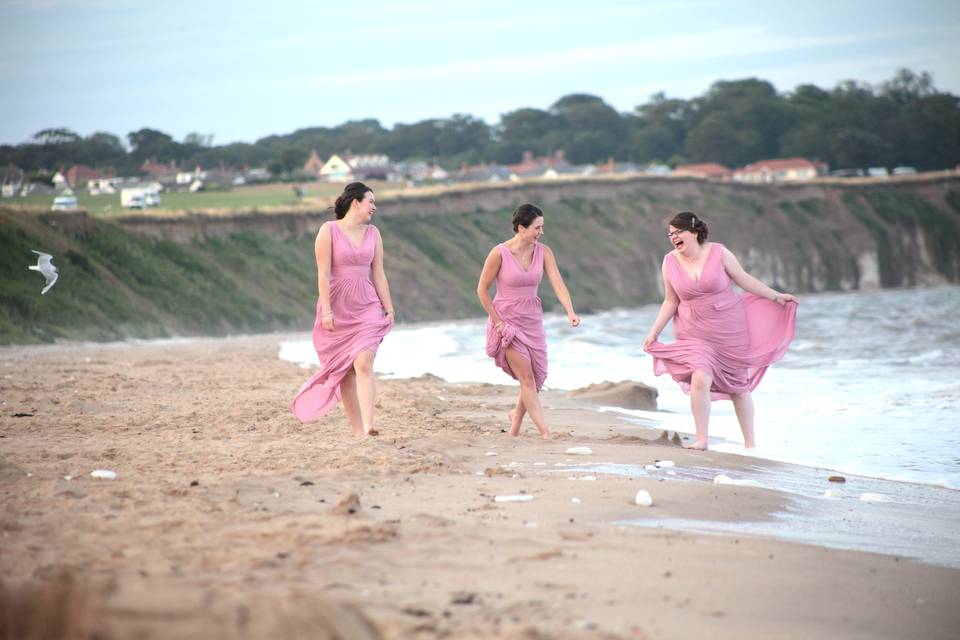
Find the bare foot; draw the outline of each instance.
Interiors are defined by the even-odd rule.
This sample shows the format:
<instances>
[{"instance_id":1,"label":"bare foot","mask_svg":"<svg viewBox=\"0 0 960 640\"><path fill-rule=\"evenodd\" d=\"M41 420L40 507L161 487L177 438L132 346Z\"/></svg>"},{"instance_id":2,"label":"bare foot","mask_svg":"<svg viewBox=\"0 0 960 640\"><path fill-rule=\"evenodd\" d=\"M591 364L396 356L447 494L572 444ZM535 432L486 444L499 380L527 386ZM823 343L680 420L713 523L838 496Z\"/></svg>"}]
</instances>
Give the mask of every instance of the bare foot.
<instances>
[{"instance_id":1,"label":"bare foot","mask_svg":"<svg viewBox=\"0 0 960 640\"><path fill-rule=\"evenodd\" d=\"M550 431L545 431L540 434L542 439L548 441L552 440L552 435Z\"/></svg>"},{"instance_id":2,"label":"bare foot","mask_svg":"<svg viewBox=\"0 0 960 640\"><path fill-rule=\"evenodd\" d=\"M744 447L746 449L752 449L756 447L756 443L751 441L752 442L745 442Z\"/></svg>"},{"instance_id":3,"label":"bare foot","mask_svg":"<svg viewBox=\"0 0 960 640\"><path fill-rule=\"evenodd\" d=\"M380 435L379 431L375 428L370 427L372 428L364 432L364 435L371 436L378 436Z\"/></svg>"},{"instance_id":4,"label":"bare foot","mask_svg":"<svg viewBox=\"0 0 960 640\"><path fill-rule=\"evenodd\" d=\"M697 440L692 444L688 445L684 445L684 448L687 449L703 451L708 449L708 442L704 440Z\"/></svg>"},{"instance_id":5,"label":"bare foot","mask_svg":"<svg viewBox=\"0 0 960 640\"><path fill-rule=\"evenodd\" d=\"M510 423L509 435L514 437L518 437L520 432L521 424L515 421L516 415L516 409L508 411L508 416Z\"/></svg>"}]
</instances>

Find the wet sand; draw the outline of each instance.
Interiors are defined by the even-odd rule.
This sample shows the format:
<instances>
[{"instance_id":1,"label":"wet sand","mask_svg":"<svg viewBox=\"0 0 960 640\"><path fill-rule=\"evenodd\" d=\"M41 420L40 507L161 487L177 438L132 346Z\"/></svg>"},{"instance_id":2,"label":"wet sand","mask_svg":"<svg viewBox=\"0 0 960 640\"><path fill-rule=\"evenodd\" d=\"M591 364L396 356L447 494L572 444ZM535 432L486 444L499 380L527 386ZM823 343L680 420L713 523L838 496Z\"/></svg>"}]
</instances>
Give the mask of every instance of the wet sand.
<instances>
[{"instance_id":1,"label":"wet sand","mask_svg":"<svg viewBox=\"0 0 960 640\"><path fill-rule=\"evenodd\" d=\"M505 414L515 400L514 387L449 384L435 378L378 381L378 438L355 439L338 410L316 424L300 425L287 409L290 398L310 372L276 358L280 335L164 344L0 348L0 576L0 637L207 638L954 638L960 631L960 570L892 555L829 548L777 539L736 527L740 523L770 523L797 504L790 493L751 487L713 485L703 468L736 477L801 475L815 485L818 473L726 454L689 452L586 404L584 398L547 392L543 400L557 439L544 444L529 424L520 439L507 438ZM677 466L640 476L597 472L576 465L598 462L640 466L670 459ZM676 522L730 523L726 534L686 531ZM633 504L640 488L654 496L653 508ZM95 468L116 471L114 481L90 478ZM496 503L503 495L531 495L528 502ZM590 457L565 454L573 446L591 447Z\"/></svg>"}]
</instances>

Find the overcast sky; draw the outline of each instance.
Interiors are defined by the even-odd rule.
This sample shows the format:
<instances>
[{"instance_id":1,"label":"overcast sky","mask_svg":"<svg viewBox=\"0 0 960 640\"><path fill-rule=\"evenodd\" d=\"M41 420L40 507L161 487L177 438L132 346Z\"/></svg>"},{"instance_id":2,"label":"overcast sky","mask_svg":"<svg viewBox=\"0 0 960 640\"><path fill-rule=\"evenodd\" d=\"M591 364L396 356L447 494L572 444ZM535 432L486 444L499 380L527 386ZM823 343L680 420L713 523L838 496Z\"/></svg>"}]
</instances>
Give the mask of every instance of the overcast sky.
<instances>
[{"instance_id":1,"label":"overcast sky","mask_svg":"<svg viewBox=\"0 0 960 640\"><path fill-rule=\"evenodd\" d=\"M715 80L754 77L770 80L782 92L807 82L829 89L845 78L879 84L903 67L932 73L937 88L960 96L960 1L812 0L794 3L738 0L599 0L553 1L489 0L482 2L269 0L250 4L240 1L0 0L0 144L18 144L45 127L68 127L83 135L103 130L121 136L145 126L165 131L181 141L188 132L214 134L214 144L244 141L312 126L334 126L350 119L377 118L385 126L466 112L494 124L503 113L522 107L546 108L563 95L582 92L598 95L619 110L628 112L661 90L671 97L689 98L704 93Z\"/></svg>"}]
</instances>

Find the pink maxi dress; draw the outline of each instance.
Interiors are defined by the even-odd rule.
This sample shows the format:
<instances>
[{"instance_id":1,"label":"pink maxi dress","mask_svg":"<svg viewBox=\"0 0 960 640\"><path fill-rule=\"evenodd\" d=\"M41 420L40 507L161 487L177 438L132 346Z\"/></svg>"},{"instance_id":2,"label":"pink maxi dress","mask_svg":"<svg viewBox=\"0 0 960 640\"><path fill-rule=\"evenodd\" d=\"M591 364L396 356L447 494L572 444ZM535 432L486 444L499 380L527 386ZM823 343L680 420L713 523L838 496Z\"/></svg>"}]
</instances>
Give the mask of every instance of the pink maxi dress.
<instances>
[{"instance_id":1,"label":"pink maxi dress","mask_svg":"<svg viewBox=\"0 0 960 640\"><path fill-rule=\"evenodd\" d=\"M672 253L665 255L664 262L668 281L679 297L679 303L673 322L675 341L670 344L654 342L645 350L654 357L654 374L669 373L685 392L689 393L692 374L699 369L712 375L711 396L713 400L730 399L730 395L753 390L759 383L768 367L784 355L795 335L797 305L793 302L781 305L771 300L748 293L737 296L722 263L722 245L712 242L699 280L693 280Z\"/></svg>"},{"instance_id":2,"label":"pink maxi dress","mask_svg":"<svg viewBox=\"0 0 960 640\"><path fill-rule=\"evenodd\" d=\"M533 256L529 267L525 270L517 259L503 243L497 245L501 256L501 265L496 278L496 294L492 304L504 323L503 334L498 333L491 321L488 317L487 330L486 354L495 360L496 364L513 378L517 378L506 359L506 348L511 348L530 361L537 389L541 389L547 376L547 349L542 319L543 315L542 304L538 294L538 287L543 275L543 247L539 242L534 245Z\"/></svg>"},{"instance_id":3,"label":"pink maxi dress","mask_svg":"<svg viewBox=\"0 0 960 640\"><path fill-rule=\"evenodd\" d=\"M312 338L322 368L305 382L292 402L291 409L295 416L303 422L317 420L334 407L340 399L340 382L353 365L354 361L363 349L375 352L390 328L390 319L384 315L384 308L371 280L371 267L374 257L377 233L372 225L368 225L359 247L355 247L336 223L331 222L331 256L330 303L334 316L335 325L332 331L325 330L322 325L323 309L319 298Z\"/></svg>"}]
</instances>

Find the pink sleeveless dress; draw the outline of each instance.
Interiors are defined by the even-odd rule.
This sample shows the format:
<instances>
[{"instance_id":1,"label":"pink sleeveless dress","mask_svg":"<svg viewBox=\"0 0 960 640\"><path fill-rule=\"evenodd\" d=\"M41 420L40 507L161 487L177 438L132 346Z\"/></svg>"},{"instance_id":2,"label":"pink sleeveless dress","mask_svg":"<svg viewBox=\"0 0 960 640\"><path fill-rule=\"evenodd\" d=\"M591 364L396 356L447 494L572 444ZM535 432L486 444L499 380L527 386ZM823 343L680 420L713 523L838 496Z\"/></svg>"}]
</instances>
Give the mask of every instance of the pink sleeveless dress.
<instances>
[{"instance_id":1,"label":"pink sleeveless dress","mask_svg":"<svg viewBox=\"0 0 960 640\"><path fill-rule=\"evenodd\" d=\"M292 402L291 409L295 416L303 422L317 420L335 406L340 399L340 383L361 351L368 350L375 353L381 341L390 329L390 320L384 314L384 309L370 277L375 250L377 233L372 225L368 225L359 247L354 247L346 235L335 222L331 222L331 256L330 303L336 324L331 332L322 327L323 307L318 299L315 324L313 330L313 341L321 366L320 370L305 382Z\"/></svg>"},{"instance_id":2,"label":"pink sleeveless dress","mask_svg":"<svg viewBox=\"0 0 960 640\"><path fill-rule=\"evenodd\" d=\"M670 344L655 342L645 350L654 357L654 371L657 376L668 372L687 394L693 372L699 370L709 373L713 378L711 396L713 400L729 399L731 394L741 393L755 389L768 367L784 355L795 335L797 304L792 302L785 305L748 293L737 296L722 263L722 244L710 243L708 256L698 281L693 281L671 252L663 258L668 281L679 297L679 303L673 322L675 341Z\"/></svg>"},{"instance_id":3,"label":"pink sleeveless dress","mask_svg":"<svg viewBox=\"0 0 960 640\"><path fill-rule=\"evenodd\" d=\"M505 324L503 334L499 334L488 317L486 353L495 360L496 364L513 378L517 377L511 369L506 358L506 348L511 348L530 361L537 389L541 389L547 375L547 349L542 319L543 313L541 300L538 296L538 287L543 275L543 247L539 242L534 245L533 256L529 268L525 270L516 258L503 243L497 245L501 256L501 266L496 278L496 294L492 304Z\"/></svg>"}]
</instances>

